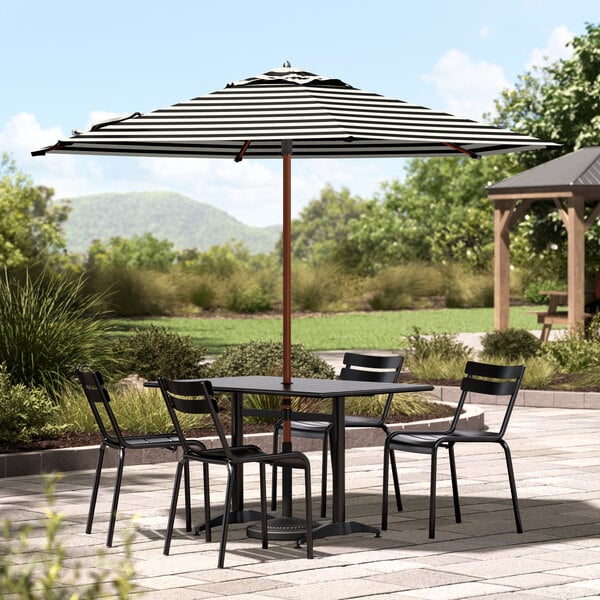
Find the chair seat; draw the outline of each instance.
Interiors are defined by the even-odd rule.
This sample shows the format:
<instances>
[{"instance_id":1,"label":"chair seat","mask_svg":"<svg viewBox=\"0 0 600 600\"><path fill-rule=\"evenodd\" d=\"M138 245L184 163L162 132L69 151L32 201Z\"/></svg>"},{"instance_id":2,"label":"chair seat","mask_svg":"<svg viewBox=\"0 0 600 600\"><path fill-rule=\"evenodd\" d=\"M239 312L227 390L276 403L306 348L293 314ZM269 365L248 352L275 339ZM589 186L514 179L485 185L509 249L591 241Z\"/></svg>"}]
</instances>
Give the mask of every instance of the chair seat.
<instances>
[{"instance_id":1,"label":"chair seat","mask_svg":"<svg viewBox=\"0 0 600 600\"><path fill-rule=\"evenodd\" d=\"M490 442L498 440L498 434L495 432L490 432L471 430L456 430L452 433L438 432L426 433L416 432L401 434L393 434L389 442L389 448L393 450L401 449L407 451L419 452L418 448L428 452L437 444L442 440L443 444L455 442Z\"/></svg>"},{"instance_id":2,"label":"chair seat","mask_svg":"<svg viewBox=\"0 0 600 600\"><path fill-rule=\"evenodd\" d=\"M175 434L172 435L168 434L153 434L151 435L129 436L124 437L125 442L125 446L138 448L145 447L165 447L171 444L175 447L180 445L178 436Z\"/></svg>"},{"instance_id":3,"label":"chair seat","mask_svg":"<svg viewBox=\"0 0 600 600\"><path fill-rule=\"evenodd\" d=\"M256 445L245 445L243 446L233 446L229 448L232 454L240 461L257 462L264 462L268 464L282 466L287 466L292 468L305 469L307 464L306 459L299 453L281 453L274 455L268 454ZM230 460L227 456L223 448L215 448L211 449L191 450L189 457L217 463L226 463Z\"/></svg>"}]
</instances>

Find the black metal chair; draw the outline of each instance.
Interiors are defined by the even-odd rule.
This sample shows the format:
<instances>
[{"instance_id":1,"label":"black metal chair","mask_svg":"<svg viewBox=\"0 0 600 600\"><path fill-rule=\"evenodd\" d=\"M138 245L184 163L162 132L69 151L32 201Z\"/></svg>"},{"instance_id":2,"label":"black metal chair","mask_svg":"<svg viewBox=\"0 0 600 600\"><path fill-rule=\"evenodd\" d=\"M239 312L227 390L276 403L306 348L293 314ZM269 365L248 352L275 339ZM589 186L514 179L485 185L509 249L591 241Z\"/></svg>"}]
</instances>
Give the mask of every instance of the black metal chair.
<instances>
[{"instance_id":1,"label":"black metal chair","mask_svg":"<svg viewBox=\"0 0 600 600\"><path fill-rule=\"evenodd\" d=\"M124 435L121 429L111 406L111 398L104 384L103 377L99 371L92 371L78 366L76 372L84 392L103 438L99 448L99 452L86 529L87 534L91 533L106 447L118 449L118 462L114 487L112 504L106 546L112 546L125 459L126 449L139 450L151 448L168 448L175 451L180 444L178 435L172 433L141 435ZM186 501L189 505L189 478L186 470ZM196 447L206 448L201 442L194 440Z\"/></svg>"},{"instance_id":2,"label":"black metal chair","mask_svg":"<svg viewBox=\"0 0 600 600\"><path fill-rule=\"evenodd\" d=\"M420 431L394 432L387 437L385 445L383 471L382 531L387 529L388 507L389 463L396 451L401 451L431 455L429 530L429 538L435 538L437 452L440 447L448 450L452 485L455 517L457 523L461 523L461 516L455 463L454 446L458 443L497 443L501 445L505 455L517 533L523 533L510 450L504 438L525 370L525 366L503 366L467 361L465 369L465 375L461 384L461 394L454 417L449 429L443 432L426 432ZM457 428L463 407L469 393L484 394L508 398L503 418L498 431L484 431L462 430ZM402 511L402 505L399 487L395 489L398 511Z\"/></svg>"},{"instance_id":3,"label":"black metal chair","mask_svg":"<svg viewBox=\"0 0 600 600\"><path fill-rule=\"evenodd\" d=\"M339 378L343 380L378 382L396 382L400 375L404 357L400 355L380 356L352 353L345 353ZM321 506L320 511L321 517L326 517L328 446L333 448L333 424L328 421L310 421L294 420L291 425L292 436L316 439L323 439L322 450ZM368 417L348 415L345 418L345 427L372 427L382 429L387 436L389 432L386 422L394 395L389 393L381 415L374 417ZM273 453L277 452L279 445L279 438L283 425L283 421L279 420L275 426L273 440ZM274 468L272 483L272 496L271 509L276 511L277 497L277 472ZM392 462L394 480L397 485L398 480L395 463Z\"/></svg>"},{"instance_id":4,"label":"black metal chair","mask_svg":"<svg viewBox=\"0 0 600 600\"><path fill-rule=\"evenodd\" d=\"M269 454L254 445L230 446L218 416L218 406L214 396L210 381L177 381L159 378L158 382L164 397L183 451L177 466L164 548L164 554L169 554L180 485L182 468L188 468L190 460L203 463L205 516L205 535L207 541L211 541L211 528L209 478L208 468L210 464L225 465L228 471L218 563L218 568L223 568L232 498L233 466L249 463L258 463L260 477L261 525L262 548L268 548L267 525L267 508L265 474L265 464L275 465L304 470L305 476L305 493L306 523L312 523L311 479L310 463L306 455L296 452ZM198 450L190 446L181 427L177 414L177 413L210 414L222 447ZM313 539L311 526L306 529L307 558L313 559ZM186 508L186 521L191 519L189 504Z\"/></svg>"}]
</instances>

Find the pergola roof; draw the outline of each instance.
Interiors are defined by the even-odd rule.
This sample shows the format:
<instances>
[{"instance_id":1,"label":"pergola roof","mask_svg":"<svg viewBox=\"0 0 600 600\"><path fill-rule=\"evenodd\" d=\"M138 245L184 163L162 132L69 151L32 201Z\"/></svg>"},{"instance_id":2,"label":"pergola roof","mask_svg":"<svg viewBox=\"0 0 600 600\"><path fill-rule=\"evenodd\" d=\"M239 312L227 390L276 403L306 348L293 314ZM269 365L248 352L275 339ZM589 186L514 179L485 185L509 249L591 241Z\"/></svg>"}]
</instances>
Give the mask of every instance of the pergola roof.
<instances>
[{"instance_id":1,"label":"pergola roof","mask_svg":"<svg viewBox=\"0 0 600 600\"><path fill-rule=\"evenodd\" d=\"M557 197L580 196L588 198L600 198L600 146L594 146L581 149L532 168L515 176L503 180L487 188L489 197L506 197L513 196L521 198L543 195L547 197Z\"/></svg>"},{"instance_id":2,"label":"pergola roof","mask_svg":"<svg viewBox=\"0 0 600 600\"><path fill-rule=\"evenodd\" d=\"M536 200L553 200L567 230L568 246L568 323L570 331L576 331L584 319L585 288L584 253L585 233L595 222L600 215L600 146L584 148L539 165L515 176L503 180L487 188L489 198L494 201L494 328L502 331L509 326L509 292L510 286L509 231ZM595 203L590 211L586 210L586 202Z\"/></svg>"}]
</instances>

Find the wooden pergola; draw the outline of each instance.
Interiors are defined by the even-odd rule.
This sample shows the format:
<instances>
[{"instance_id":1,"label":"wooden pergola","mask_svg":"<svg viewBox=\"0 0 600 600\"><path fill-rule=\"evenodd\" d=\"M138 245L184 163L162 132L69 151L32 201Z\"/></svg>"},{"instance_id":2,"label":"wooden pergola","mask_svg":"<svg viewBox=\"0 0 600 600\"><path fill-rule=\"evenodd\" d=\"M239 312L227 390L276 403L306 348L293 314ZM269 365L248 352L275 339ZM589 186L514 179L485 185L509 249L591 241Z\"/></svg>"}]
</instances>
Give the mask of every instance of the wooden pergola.
<instances>
[{"instance_id":1,"label":"wooden pergola","mask_svg":"<svg viewBox=\"0 0 600 600\"><path fill-rule=\"evenodd\" d=\"M488 197L494 201L494 330L507 330L509 325L510 255L510 230L524 215L535 201L553 201L566 227L568 238L568 326L570 331L576 331L584 321L585 291L585 242L584 235L600 215L600 147L588 147L563 156L538 166L488 187ZM586 202L595 204L586 218L585 211Z\"/></svg>"}]
</instances>

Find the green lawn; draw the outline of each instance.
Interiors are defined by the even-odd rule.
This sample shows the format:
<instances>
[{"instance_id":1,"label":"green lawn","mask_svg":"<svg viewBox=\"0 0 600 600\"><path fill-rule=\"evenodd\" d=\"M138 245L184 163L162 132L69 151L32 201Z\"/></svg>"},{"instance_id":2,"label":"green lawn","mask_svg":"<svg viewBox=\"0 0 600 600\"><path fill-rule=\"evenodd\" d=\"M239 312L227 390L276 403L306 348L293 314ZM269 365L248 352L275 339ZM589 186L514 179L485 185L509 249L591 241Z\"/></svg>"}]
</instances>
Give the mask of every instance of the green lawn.
<instances>
[{"instance_id":1,"label":"green lawn","mask_svg":"<svg viewBox=\"0 0 600 600\"><path fill-rule=\"evenodd\" d=\"M415 326L424 334L439 333L484 332L493 331L493 308L476 308L469 309L410 310L387 312L355 313L343 313L321 316L294 316L292 323L292 343L300 343L310 350L365 349L398 349L403 347L403 337L412 333ZM154 325L165 326L182 335L191 336L195 343L208 349L209 354L218 354L226 347L254 340L269 341L281 341L281 318L256 316L245 318L172 318L118 319L116 324L119 331L125 332ZM512 307L510 314L510 327L532 330L539 329L535 315L526 313L532 307Z\"/></svg>"}]
</instances>

